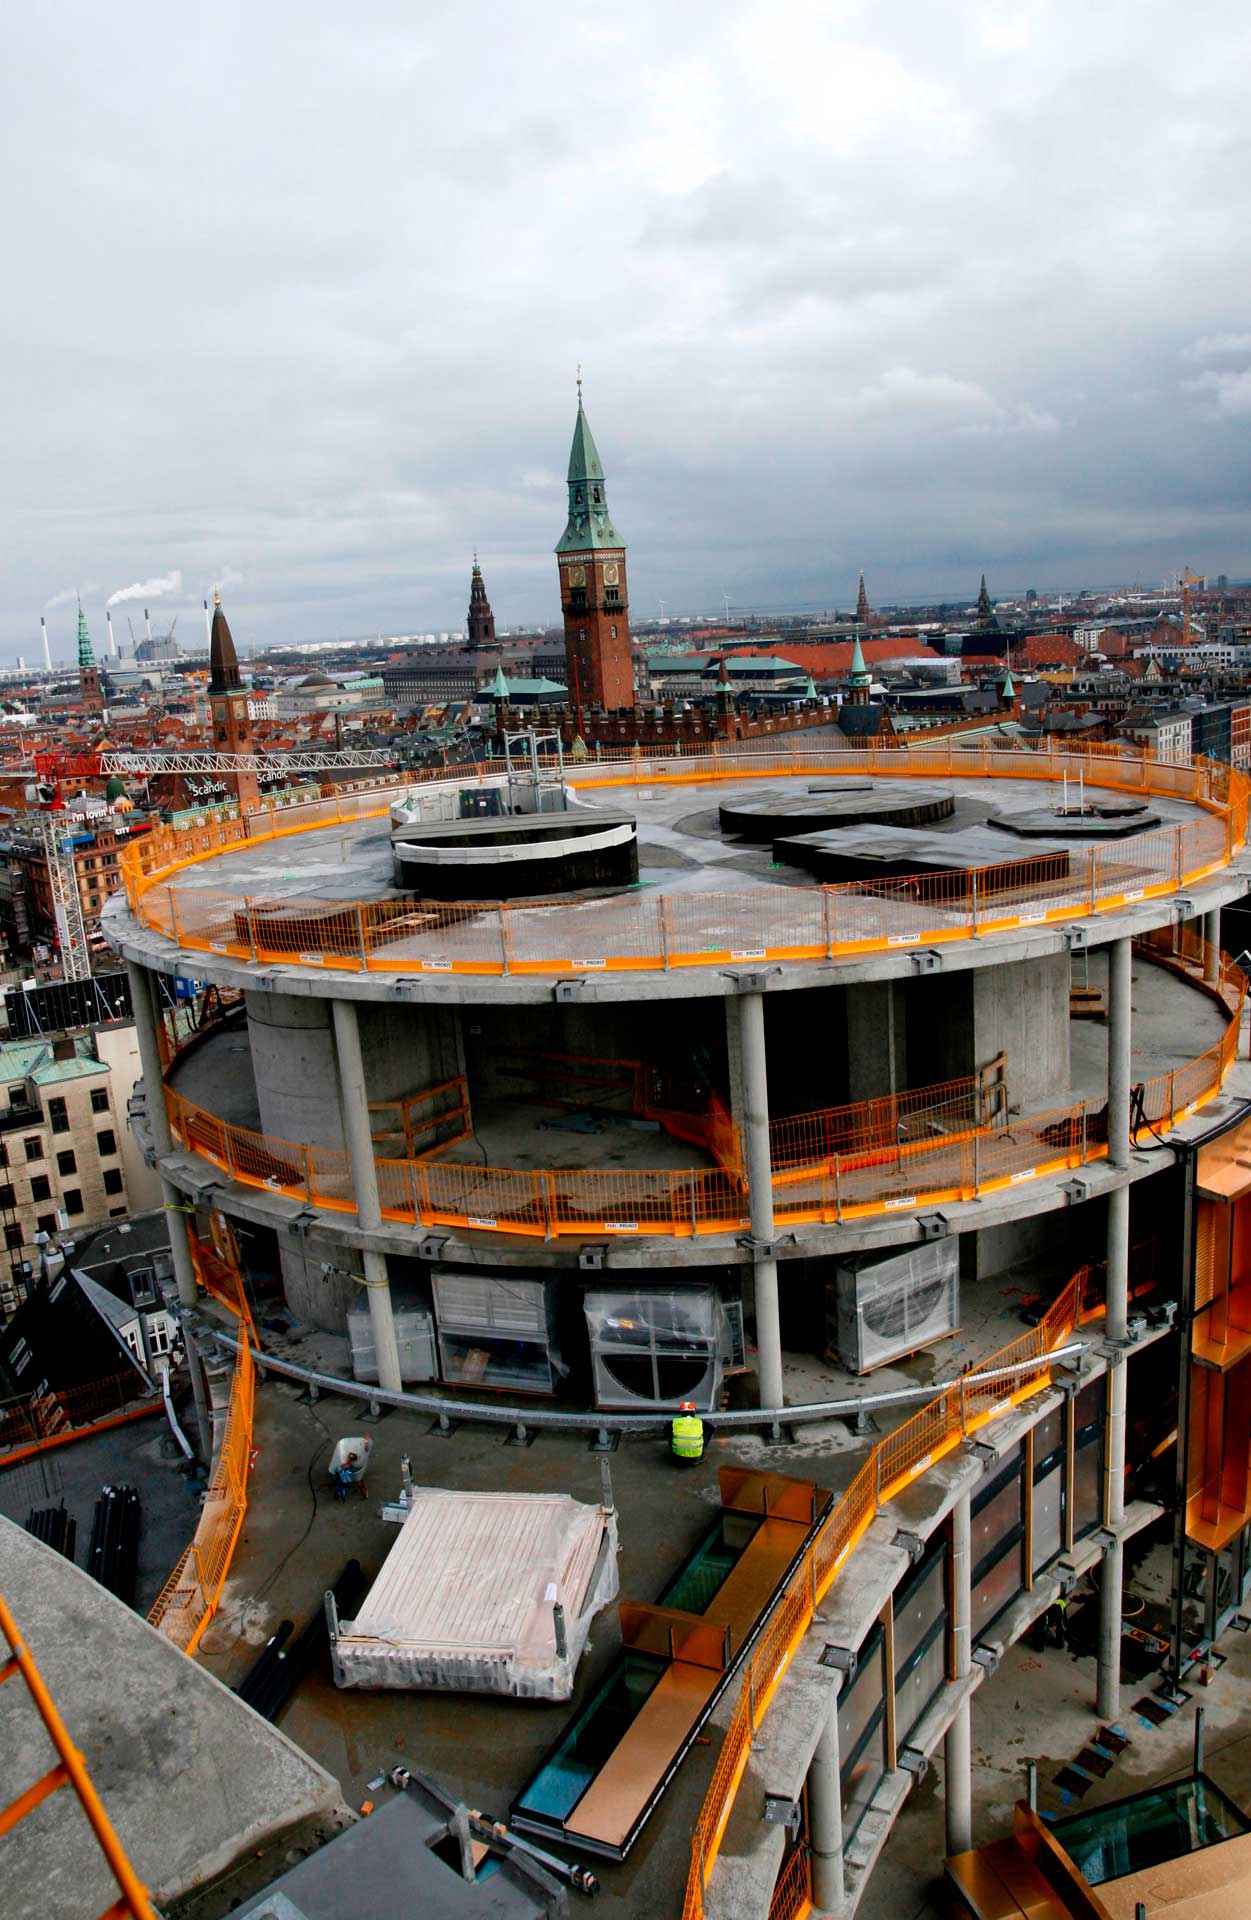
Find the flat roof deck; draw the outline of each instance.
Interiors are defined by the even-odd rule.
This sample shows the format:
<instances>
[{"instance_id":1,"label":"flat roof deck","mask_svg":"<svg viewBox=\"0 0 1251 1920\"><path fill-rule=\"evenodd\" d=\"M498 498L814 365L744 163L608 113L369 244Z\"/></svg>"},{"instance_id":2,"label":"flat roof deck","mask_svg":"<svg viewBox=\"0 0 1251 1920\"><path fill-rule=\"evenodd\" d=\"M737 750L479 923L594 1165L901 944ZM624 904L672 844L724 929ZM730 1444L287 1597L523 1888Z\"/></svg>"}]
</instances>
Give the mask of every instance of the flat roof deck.
<instances>
[{"instance_id":1,"label":"flat roof deck","mask_svg":"<svg viewBox=\"0 0 1251 1920\"><path fill-rule=\"evenodd\" d=\"M719 807L766 797L761 781L748 779L581 790L580 803L617 819L626 813L637 818L640 881L669 893L781 888L807 890L815 884L807 875L773 866L770 844L754 845L720 833ZM413 898L395 886L389 822L376 819L312 829L199 860L160 883L176 889L222 891L266 900L383 901ZM956 804L949 820L928 826L926 835L940 835L980 824L994 811L1029 811L1060 805L1066 795L1061 781L959 778L950 782ZM1199 808L1185 801L1152 795L1150 807L1165 828L1206 817ZM769 774L790 795L805 794L809 785L828 790L836 775L809 771L790 778ZM1029 857L1028 845L1002 835L1004 860ZM1116 842L1117 857L1129 857L1141 834ZM1066 843L1083 852L1091 842L1076 834ZM565 910L573 895L549 904ZM927 780L942 786L942 776L926 775ZM848 773L849 784L865 776Z\"/></svg>"}]
</instances>

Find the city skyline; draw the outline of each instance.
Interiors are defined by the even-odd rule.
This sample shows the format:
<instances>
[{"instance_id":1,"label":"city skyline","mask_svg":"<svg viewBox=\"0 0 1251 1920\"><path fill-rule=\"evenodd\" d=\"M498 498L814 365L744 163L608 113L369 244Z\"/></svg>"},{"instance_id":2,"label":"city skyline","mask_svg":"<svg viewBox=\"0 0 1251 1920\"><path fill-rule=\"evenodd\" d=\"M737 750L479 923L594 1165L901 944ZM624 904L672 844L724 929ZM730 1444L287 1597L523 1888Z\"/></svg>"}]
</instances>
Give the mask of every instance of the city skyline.
<instances>
[{"instance_id":1,"label":"city skyline","mask_svg":"<svg viewBox=\"0 0 1251 1920\"><path fill-rule=\"evenodd\" d=\"M1245 576L1251 385L1247 237L1237 214L1249 143L1236 80L1249 29L1230 5L1199 7L1217 61L1178 63L1163 8L1037 6L1006 22L973 5L877 18L855 8L633 5L578 35L476 7L416 27L391 9L218 16L185 42L170 41L154 8L134 3L107 24L89 8L17 24L2 90L10 174L24 183L3 220L13 299L0 323L12 447L2 492L8 536L0 569L0 655L35 654L39 620L80 585L98 643L109 595L182 577L152 598L154 626L222 586L246 647L346 632L450 630L462 621L468 557L478 547L502 625L558 622L552 566L577 362L629 545L636 621L665 609L838 603L865 568L876 602L973 592L981 572L1050 593L1094 579L1162 578L1181 567Z\"/></svg>"}]
</instances>

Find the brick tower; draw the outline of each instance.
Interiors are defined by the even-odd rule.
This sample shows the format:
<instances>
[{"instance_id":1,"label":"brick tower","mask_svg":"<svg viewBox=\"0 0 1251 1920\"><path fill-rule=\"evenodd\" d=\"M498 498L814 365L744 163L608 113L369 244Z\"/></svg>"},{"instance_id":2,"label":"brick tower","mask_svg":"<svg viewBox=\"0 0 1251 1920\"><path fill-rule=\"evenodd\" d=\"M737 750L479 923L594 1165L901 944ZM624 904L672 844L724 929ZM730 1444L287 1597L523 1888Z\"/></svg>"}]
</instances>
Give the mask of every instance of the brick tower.
<instances>
[{"instance_id":1,"label":"brick tower","mask_svg":"<svg viewBox=\"0 0 1251 1920\"><path fill-rule=\"evenodd\" d=\"M496 642L496 627L492 609L486 594L482 573L475 553L472 567L470 599L467 622L468 644L469 648L494 647Z\"/></svg>"},{"instance_id":2,"label":"brick tower","mask_svg":"<svg viewBox=\"0 0 1251 1920\"><path fill-rule=\"evenodd\" d=\"M77 646L80 703L87 712L102 713L104 705L98 668L95 662L85 618L80 602L78 606Z\"/></svg>"},{"instance_id":3,"label":"brick tower","mask_svg":"<svg viewBox=\"0 0 1251 1920\"><path fill-rule=\"evenodd\" d=\"M217 751L233 754L250 754L254 752L247 696L243 688L233 639L220 602L220 596L215 592L210 641L210 674L209 691L213 744ZM259 784L255 773L249 769L241 769L228 777L234 783L241 815L252 812L260 805Z\"/></svg>"},{"instance_id":4,"label":"brick tower","mask_svg":"<svg viewBox=\"0 0 1251 1920\"><path fill-rule=\"evenodd\" d=\"M565 641L568 696L578 709L595 704L609 710L636 705L628 617L625 548L609 516L603 467L583 408L580 377L577 414L568 471L569 512L567 525L557 547Z\"/></svg>"}]
</instances>

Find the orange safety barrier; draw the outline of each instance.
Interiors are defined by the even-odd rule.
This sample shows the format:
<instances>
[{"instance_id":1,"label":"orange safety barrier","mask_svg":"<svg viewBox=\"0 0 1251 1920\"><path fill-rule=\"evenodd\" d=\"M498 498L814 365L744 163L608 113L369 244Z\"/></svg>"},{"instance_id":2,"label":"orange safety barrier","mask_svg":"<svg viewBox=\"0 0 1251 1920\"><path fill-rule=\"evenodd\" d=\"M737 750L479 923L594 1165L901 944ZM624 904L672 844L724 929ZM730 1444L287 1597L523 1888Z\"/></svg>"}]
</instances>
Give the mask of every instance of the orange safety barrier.
<instances>
[{"instance_id":1,"label":"orange safety barrier","mask_svg":"<svg viewBox=\"0 0 1251 1920\"><path fill-rule=\"evenodd\" d=\"M33 1395L0 1404L0 1468L19 1452L23 1455L49 1445L59 1444L123 1417L135 1416L159 1408L160 1398L154 1400L141 1373L133 1369L73 1388Z\"/></svg>"},{"instance_id":2,"label":"orange safety barrier","mask_svg":"<svg viewBox=\"0 0 1251 1920\"><path fill-rule=\"evenodd\" d=\"M770 1905L768 1920L804 1920L812 1907L811 1868L810 1857L806 1843L796 1847L787 1859L776 1883Z\"/></svg>"},{"instance_id":3,"label":"orange safety barrier","mask_svg":"<svg viewBox=\"0 0 1251 1920\"><path fill-rule=\"evenodd\" d=\"M770 1125L770 1155L775 1178L793 1172L798 1176L832 1166L836 1155L898 1150L906 1144L940 1134L947 1135L1001 1123L1007 1111L1006 1055L1002 1054L972 1075L897 1094L773 1120Z\"/></svg>"},{"instance_id":4,"label":"orange safety barrier","mask_svg":"<svg viewBox=\"0 0 1251 1920\"><path fill-rule=\"evenodd\" d=\"M838 1504L826 1517L769 1616L748 1659L740 1691L693 1834L690 1866L683 1907L683 1920L703 1920L705 1892L748 1759L754 1735L829 1586L883 1504L985 1424L1051 1384L1051 1355L1091 1313L1094 1298L1101 1297L1099 1277L1084 1267L1071 1279L1038 1326L1020 1335L983 1363L984 1373L1020 1365L1023 1371L997 1379L963 1379L934 1399L873 1447ZM785 1872L773 1899L792 1898ZM774 1911L799 1913L803 1907L786 1905Z\"/></svg>"},{"instance_id":5,"label":"orange safety barrier","mask_svg":"<svg viewBox=\"0 0 1251 1920\"><path fill-rule=\"evenodd\" d=\"M440 1151L468 1137L470 1132L470 1115L467 1082L463 1075L397 1100L369 1103L369 1114L375 1118L371 1134L376 1148L386 1149L390 1144L399 1144L405 1159L414 1159Z\"/></svg>"},{"instance_id":6,"label":"orange safety barrier","mask_svg":"<svg viewBox=\"0 0 1251 1920\"><path fill-rule=\"evenodd\" d=\"M1182 763L1157 760L1147 751L966 746L950 740L888 751L873 747L754 753L713 748L706 754L652 760L611 754L565 775L577 787L875 773L891 777L1086 779L1095 787L1190 800L1205 817L1108 846L1031 855L966 872L808 888L758 888L746 893L632 894L620 898L539 906L259 899L228 892L160 884L191 864L241 844L377 816L387 811L379 789L178 833L162 828L138 839L120 855L126 893L137 919L191 949L247 959L388 972L541 973L720 965L728 962L810 960L961 939L1112 911L1145 898L1162 896L1225 866L1246 840L1251 783L1243 773L1202 758ZM450 778L445 768L388 788L387 794ZM477 776L453 776L456 786L500 777L493 762Z\"/></svg>"},{"instance_id":7,"label":"orange safety barrier","mask_svg":"<svg viewBox=\"0 0 1251 1920\"><path fill-rule=\"evenodd\" d=\"M0 1838L64 1785L71 1784L119 1891L119 1898L100 1916L100 1920L120 1920L128 1914L132 1920L157 1920L147 1891L135 1873L92 1782L81 1752L76 1748L29 1649L22 1637L4 1598L0 1594L0 1628L10 1653L0 1664L0 1685L20 1674L57 1754L57 1763L36 1782L0 1811Z\"/></svg>"},{"instance_id":8,"label":"orange safety barrier","mask_svg":"<svg viewBox=\"0 0 1251 1920\"><path fill-rule=\"evenodd\" d=\"M609 1233L685 1237L742 1230L749 1225L747 1187L734 1122L714 1095L704 1116L651 1108L650 1069L639 1069L640 1100L669 1130L706 1148L719 1163L710 1169L513 1169L418 1158L375 1158L383 1212L388 1219L545 1238ZM1107 1157L1106 1100L1098 1099L1015 1119L1007 1118L995 1087L999 1061L967 1082L946 1083L954 1099L992 1100L991 1119L951 1132L826 1154L823 1114L780 1121L782 1151L813 1151L809 1165L784 1164L774 1172L775 1221L780 1225L828 1223L974 1198ZM356 1210L349 1155L341 1151L283 1141L223 1121L171 1091L166 1093L171 1131L183 1146L213 1161L238 1181L343 1212ZM1135 1141L1179 1122L1218 1092L1234 1061L1247 984L1240 968L1191 937L1184 955L1163 954L1154 941L1138 945L1143 957L1175 966L1220 998L1230 1017L1224 1035L1197 1059L1145 1082L1136 1091L1130 1126ZM944 1089L918 1089L918 1103ZM898 1112L910 1096L881 1105ZM864 1109L834 1109L833 1115L863 1114Z\"/></svg>"},{"instance_id":9,"label":"orange safety barrier","mask_svg":"<svg viewBox=\"0 0 1251 1920\"><path fill-rule=\"evenodd\" d=\"M221 1446L193 1537L148 1615L149 1622L189 1655L194 1652L218 1605L247 1507L247 1483L251 1459L255 1373L252 1353L255 1331L239 1271L189 1233L193 1261L200 1284L238 1317L240 1336Z\"/></svg>"}]
</instances>

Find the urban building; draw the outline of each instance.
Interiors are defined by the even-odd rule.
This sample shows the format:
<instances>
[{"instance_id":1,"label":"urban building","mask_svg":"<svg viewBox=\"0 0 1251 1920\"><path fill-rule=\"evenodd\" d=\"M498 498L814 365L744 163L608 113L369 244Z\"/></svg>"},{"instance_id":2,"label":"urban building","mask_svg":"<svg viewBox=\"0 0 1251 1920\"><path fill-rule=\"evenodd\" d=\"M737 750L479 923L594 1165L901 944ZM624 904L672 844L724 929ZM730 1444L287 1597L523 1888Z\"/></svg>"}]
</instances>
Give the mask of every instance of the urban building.
<instances>
[{"instance_id":1,"label":"urban building","mask_svg":"<svg viewBox=\"0 0 1251 1920\"><path fill-rule=\"evenodd\" d=\"M1099 1717L1112 1726L1124 1712L1120 1655L1127 1551L1162 1512L1147 1466L1175 1421L1189 1154L1230 1116L1245 982L1220 953L1220 910L1247 891L1245 781L1177 754L1089 753L959 737L926 743L923 780L892 752L784 741L775 756L630 755L548 766L528 740L508 773L432 779L394 794L393 835L405 858L475 875L472 900L407 887L375 819L285 818L281 841L151 835L128 856L134 888L105 909L105 931L129 969L144 1072L135 1125L164 1185L180 1287L191 1289L187 1221L202 1245L236 1225L247 1271L279 1273L288 1313L362 1382L393 1392L488 1396L525 1441L546 1402L602 1440L623 1412L665 1418L690 1399L716 1430L727 1388L778 1446L746 1475L782 1549L767 1590L788 1597L746 1671L727 1654L728 1615L696 1658L675 1650L700 1605L674 1600L654 1670L656 1711L634 1700L586 1775L514 1767L511 1816L576 1851L621 1859L646 1817L650 1845L665 1828L664 1787L704 1719L668 1713L675 1693L740 1700L707 1761L687 1880L688 1913L854 1912L925 1767L942 1764L946 1854L973 1848L970 1772L980 1697L1002 1655L1064 1595L1080 1599L1093 1623ZM866 1392L879 1428L835 1502L807 1479L822 1442L790 1455L787 1435ZM162 1039L158 978L187 966L240 993L240 1009L174 1054ZM930 1348L936 1382L915 1414L873 1400L872 1373ZM709 1509L656 1454L653 1525L706 1529ZM1249 1457L1248 1401L1231 1390L1222 1402L1224 1458ZM1209 1420L1190 1459L1197 1486L1216 1468ZM1196 1517L1199 1584L1221 1571ZM423 1728L460 1709L424 1696ZM853 656L850 692L864 696L869 669ZM596 472L579 416L583 483ZM1222 1518L1243 1542L1251 1514ZM547 862L541 905L527 876Z\"/></svg>"},{"instance_id":2,"label":"urban building","mask_svg":"<svg viewBox=\"0 0 1251 1920\"><path fill-rule=\"evenodd\" d=\"M577 415L568 468L568 521L557 547L566 651L566 682L576 707L612 710L636 705L635 679L630 635L625 546L609 515L604 469L584 410L579 382Z\"/></svg>"},{"instance_id":3,"label":"urban building","mask_svg":"<svg viewBox=\"0 0 1251 1920\"><path fill-rule=\"evenodd\" d=\"M157 1204L157 1187L128 1132L127 1107L138 1074L134 1026L118 1026L46 1040L11 1041L0 1046L0 1152L4 1161L0 1183L0 1219L6 1239L5 1261L0 1270L0 1312L10 1315L25 1296L28 1280L39 1270L42 1254L60 1235Z\"/></svg>"}]
</instances>

